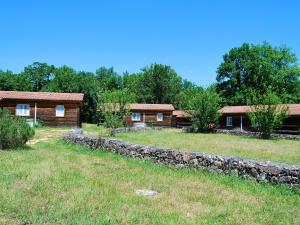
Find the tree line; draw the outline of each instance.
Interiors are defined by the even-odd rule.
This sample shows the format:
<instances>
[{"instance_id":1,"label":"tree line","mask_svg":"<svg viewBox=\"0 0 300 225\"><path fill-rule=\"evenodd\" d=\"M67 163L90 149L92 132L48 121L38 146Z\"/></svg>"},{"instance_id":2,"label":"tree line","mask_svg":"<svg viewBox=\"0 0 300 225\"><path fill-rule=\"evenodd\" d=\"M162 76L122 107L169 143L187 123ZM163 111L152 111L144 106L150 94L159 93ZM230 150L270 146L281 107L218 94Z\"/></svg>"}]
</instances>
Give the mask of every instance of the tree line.
<instances>
[{"instance_id":1,"label":"tree line","mask_svg":"<svg viewBox=\"0 0 300 225\"><path fill-rule=\"evenodd\" d=\"M216 82L205 88L184 79L170 66L159 64L152 64L143 68L139 72L130 74L126 71L120 75L112 68L100 67L95 72L77 71L68 66L57 67L46 63L36 62L25 67L21 73L16 74L11 71L0 71L0 90L33 91L68 92L77 92L85 94L81 120L88 122L97 122L99 104L109 96L114 96L118 93L124 92L128 101L140 103L171 103L178 109L194 109L205 103L200 98L207 99L217 107L225 105L242 105L249 104L259 97L271 93L277 97L281 103L300 103L300 68L297 64L297 59L292 50L284 46L274 47L266 43L255 45L246 43L241 46L232 49L223 56L223 60L216 71Z\"/></svg>"}]
</instances>

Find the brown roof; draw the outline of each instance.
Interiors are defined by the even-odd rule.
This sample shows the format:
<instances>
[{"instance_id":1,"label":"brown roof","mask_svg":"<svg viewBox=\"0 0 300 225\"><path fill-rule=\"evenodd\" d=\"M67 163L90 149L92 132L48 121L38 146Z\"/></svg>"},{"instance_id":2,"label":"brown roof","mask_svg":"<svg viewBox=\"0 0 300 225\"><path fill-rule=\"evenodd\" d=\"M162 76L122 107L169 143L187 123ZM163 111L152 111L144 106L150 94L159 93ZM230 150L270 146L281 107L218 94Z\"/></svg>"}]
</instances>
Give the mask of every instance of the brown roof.
<instances>
[{"instance_id":1,"label":"brown roof","mask_svg":"<svg viewBox=\"0 0 300 225\"><path fill-rule=\"evenodd\" d=\"M251 109L250 106L226 106L219 110L219 111L224 114L238 114L245 113ZM287 105L289 109L289 115L300 115L300 104L287 104Z\"/></svg>"},{"instance_id":2,"label":"brown roof","mask_svg":"<svg viewBox=\"0 0 300 225\"><path fill-rule=\"evenodd\" d=\"M57 101L69 101L82 102L84 94L80 93L64 93L44 92L29 92L9 91L0 91L0 101L1 99L28 100L38 100Z\"/></svg>"},{"instance_id":3,"label":"brown roof","mask_svg":"<svg viewBox=\"0 0 300 225\"><path fill-rule=\"evenodd\" d=\"M173 105L171 104L140 104L134 103L136 104L130 104L130 109L133 110L144 110L148 111L146 110L152 111L150 110L159 111L173 111L174 109Z\"/></svg>"},{"instance_id":4,"label":"brown roof","mask_svg":"<svg viewBox=\"0 0 300 225\"><path fill-rule=\"evenodd\" d=\"M173 116L177 116L175 117L180 118L190 117L190 116L186 111L180 110L174 110L173 112Z\"/></svg>"}]
</instances>

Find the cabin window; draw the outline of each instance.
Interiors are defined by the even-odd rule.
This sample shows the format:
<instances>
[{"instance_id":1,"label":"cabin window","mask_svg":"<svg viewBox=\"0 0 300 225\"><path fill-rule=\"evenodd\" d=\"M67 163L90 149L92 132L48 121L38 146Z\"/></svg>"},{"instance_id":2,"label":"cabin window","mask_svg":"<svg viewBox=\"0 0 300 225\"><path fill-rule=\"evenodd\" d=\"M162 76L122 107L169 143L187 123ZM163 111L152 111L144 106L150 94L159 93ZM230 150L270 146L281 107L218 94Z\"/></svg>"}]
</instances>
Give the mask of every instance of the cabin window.
<instances>
[{"instance_id":1,"label":"cabin window","mask_svg":"<svg viewBox=\"0 0 300 225\"><path fill-rule=\"evenodd\" d=\"M56 105L56 117L64 117L65 113L65 110L64 105Z\"/></svg>"},{"instance_id":2,"label":"cabin window","mask_svg":"<svg viewBox=\"0 0 300 225\"><path fill-rule=\"evenodd\" d=\"M157 121L163 121L163 113L157 113Z\"/></svg>"},{"instance_id":3,"label":"cabin window","mask_svg":"<svg viewBox=\"0 0 300 225\"><path fill-rule=\"evenodd\" d=\"M226 119L226 126L232 126L232 117L231 116L227 116Z\"/></svg>"},{"instance_id":4,"label":"cabin window","mask_svg":"<svg viewBox=\"0 0 300 225\"><path fill-rule=\"evenodd\" d=\"M132 115L132 121L140 121L140 113L138 112L133 112Z\"/></svg>"},{"instance_id":5,"label":"cabin window","mask_svg":"<svg viewBox=\"0 0 300 225\"><path fill-rule=\"evenodd\" d=\"M16 109L16 115L21 116L29 116L30 114L30 105L28 104L17 104Z\"/></svg>"}]
</instances>

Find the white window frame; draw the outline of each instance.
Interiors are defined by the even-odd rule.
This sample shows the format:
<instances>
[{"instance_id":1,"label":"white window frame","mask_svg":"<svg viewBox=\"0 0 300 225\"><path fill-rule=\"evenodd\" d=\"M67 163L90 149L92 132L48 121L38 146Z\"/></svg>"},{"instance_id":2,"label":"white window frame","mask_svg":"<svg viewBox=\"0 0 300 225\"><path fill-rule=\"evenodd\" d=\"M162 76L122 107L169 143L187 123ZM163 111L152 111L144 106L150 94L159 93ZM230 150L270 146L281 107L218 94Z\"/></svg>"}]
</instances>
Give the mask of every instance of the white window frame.
<instances>
[{"instance_id":1,"label":"white window frame","mask_svg":"<svg viewBox=\"0 0 300 225\"><path fill-rule=\"evenodd\" d=\"M163 117L163 113L157 113L157 121L159 122L163 121L164 115Z\"/></svg>"},{"instance_id":2,"label":"white window frame","mask_svg":"<svg viewBox=\"0 0 300 225\"><path fill-rule=\"evenodd\" d=\"M227 116L226 119L226 126L230 127L234 126L232 124L232 116Z\"/></svg>"},{"instance_id":3,"label":"white window frame","mask_svg":"<svg viewBox=\"0 0 300 225\"><path fill-rule=\"evenodd\" d=\"M132 112L131 119L133 121L142 121L140 120L141 116L140 118L140 112Z\"/></svg>"},{"instance_id":4,"label":"white window frame","mask_svg":"<svg viewBox=\"0 0 300 225\"><path fill-rule=\"evenodd\" d=\"M56 105L55 112L56 110L56 117L64 117L65 115L65 109L64 105Z\"/></svg>"},{"instance_id":5,"label":"white window frame","mask_svg":"<svg viewBox=\"0 0 300 225\"><path fill-rule=\"evenodd\" d=\"M28 104L17 104L16 107L16 115L19 116L30 116L30 105Z\"/></svg>"}]
</instances>

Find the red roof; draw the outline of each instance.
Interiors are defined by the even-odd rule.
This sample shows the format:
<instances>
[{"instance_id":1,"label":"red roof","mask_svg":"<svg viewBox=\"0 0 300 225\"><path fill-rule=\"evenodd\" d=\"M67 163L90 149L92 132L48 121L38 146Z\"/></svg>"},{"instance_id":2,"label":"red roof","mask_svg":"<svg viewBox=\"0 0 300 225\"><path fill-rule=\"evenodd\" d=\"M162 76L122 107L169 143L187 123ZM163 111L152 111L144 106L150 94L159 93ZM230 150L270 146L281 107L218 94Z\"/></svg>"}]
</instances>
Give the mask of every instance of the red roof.
<instances>
[{"instance_id":1,"label":"red roof","mask_svg":"<svg viewBox=\"0 0 300 225\"><path fill-rule=\"evenodd\" d=\"M134 103L136 104L130 104L130 109L133 110L144 110L153 111L151 110L156 111L172 111L174 110L174 106L171 104L140 104Z\"/></svg>"},{"instance_id":2,"label":"red roof","mask_svg":"<svg viewBox=\"0 0 300 225\"><path fill-rule=\"evenodd\" d=\"M173 116L176 116L178 118L183 118L190 117L190 116L186 111L180 110L174 110L173 112Z\"/></svg>"},{"instance_id":3,"label":"red roof","mask_svg":"<svg viewBox=\"0 0 300 225\"><path fill-rule=\"evenodd\" d=\"M67 101L82 102L84 94L80 93L64 93L44 92L29 92L9 91L0 91L0 100L4 99L25 100L38 100L57 101Z\"/></svg>"},{"instance_id":4,"label":"red roof","mask_svg":"<svg viewBox=\"0 0 300 225\"><path fill-rule=\"evenodd\" d=\"M220 110L221 113L226 114L242 114L246 113L251 109L250 106L226 106L221 109ZM287 105L289 109L289 115L300 115L300 104L287 104Z\"/></svg>"}]
</instances>

